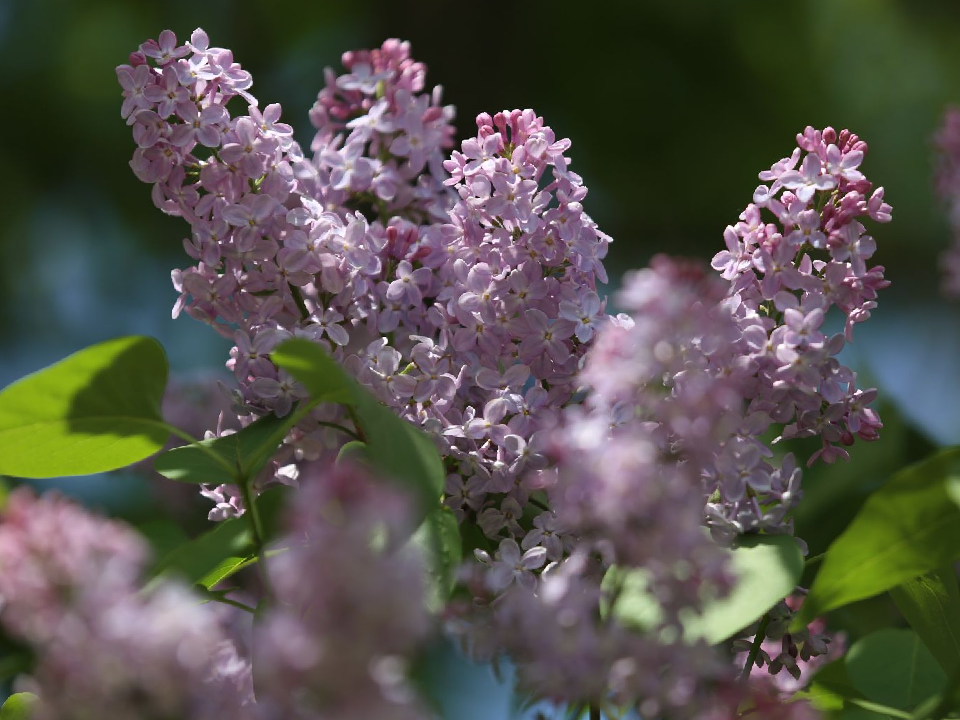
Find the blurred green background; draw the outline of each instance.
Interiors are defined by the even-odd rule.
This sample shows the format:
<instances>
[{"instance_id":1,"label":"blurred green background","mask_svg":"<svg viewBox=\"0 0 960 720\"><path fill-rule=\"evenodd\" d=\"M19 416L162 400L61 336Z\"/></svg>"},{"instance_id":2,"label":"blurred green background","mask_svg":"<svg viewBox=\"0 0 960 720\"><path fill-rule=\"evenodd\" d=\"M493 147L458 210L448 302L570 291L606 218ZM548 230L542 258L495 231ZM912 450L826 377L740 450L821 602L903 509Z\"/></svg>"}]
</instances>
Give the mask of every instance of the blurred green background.
<instances>
[{"instance_id":1,"label":"blurred green background","mask_svg":"<svg viewBox=\"0 0 960 720\"><path fill-rule=\"evenodd\" d=\"M0 0L0 84L6 140L0 146L2 301L14 311L0 314L0 332L33 343L94 335L111 320L89 310L108 304L126 327L167 321L164 305L173 303L171 289L158 298L154 268L184 265L181 221L159 215L127 166L134 145L119 115L120 97L113 70L139 42L169 26L184 39L195 26L205 27L215 44L234 48L237 59L255 75L254 92L262 102L280 101L303 143L312 137L306 113L322 83L322 70L349 48L372 46L391 36L406 38L459 111L460 137L470 135L477 112L533 106L573 147L574 164L591 189L586 209L615 240L609 261L612 276L660 251L709 258L722 245L721 233L750 199L757 172L791 151L794 134L808 124L852 128L872 146L864 169L895 206L895 222L880 231L878 257L894 283L887 302L936 298L936 256L949 237L944 217L931 192L932 135L945 104L960 100L960 4L947 0L920 3L903 0L810 0L784 8L762 0L606 2L527 2L488 7L438 1L314 2L228 0L145 2L109 0ZM175 333L194 335L185 319Z\"/></svg>"},{"instance_id":2,"label":"blurred green background","mask_svg":"<svg viewBox=\"0 0 960 720\"><path fill-rule=\"evenodd\" d=\"M858 328L847 358L882 391L886 431L880 443L855 448L851 465L813 470L806 477L807 500L797 517L798 531L820 553L856 510L863 497L903 463L922 456L934 445L960 442L960 316L957 305L938 297L937 255L951 240L944 213L932 192L933 135L946 104L960 103L960 4L952 0L814 0L786 5L762 0L592 2L562 0L476 5L435 0L367 2L188 0L0 0L0 253L0 386L91 342L127 332L155 335L167 346L174 370L184 374L222 366L227 345L211 331L186 317L172 322L169 270L189 264L181 246L185 225L159 213L127 166L134 144L119 114L120 96L113 68L143 41L170 27L183 39L198 25L255 75L254 93L263 104L279 101L305 146L313 134L305 115L320 88L324 66L338 66L341 52L398 37L412 41L415 57L429 65L429 84L443 84L446 101L457 105L459 138L471 136L477 112L532 106L572 147L574 166L591 189L585 208L615 240L607 264L612 279L660 251L708 260L722 245L722 232L750 200L759 172L792 151L795 133L807 125L850 127L871 145L863 169L894 206L894 223L873 228L892 284L871 322ZM890 611L877 603L838 620L855 636ZM487 719L500 712L485 705Z\"/></svg>"}]
</instances>

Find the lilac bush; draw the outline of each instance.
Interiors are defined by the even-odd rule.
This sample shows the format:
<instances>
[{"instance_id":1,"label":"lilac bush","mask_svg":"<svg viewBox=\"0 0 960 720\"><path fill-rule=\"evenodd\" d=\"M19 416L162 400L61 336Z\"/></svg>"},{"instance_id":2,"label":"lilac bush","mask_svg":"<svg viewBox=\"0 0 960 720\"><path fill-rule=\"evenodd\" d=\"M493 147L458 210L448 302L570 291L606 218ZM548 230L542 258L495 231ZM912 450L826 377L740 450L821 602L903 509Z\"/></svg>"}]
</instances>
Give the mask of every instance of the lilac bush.
<instances>
[{"instance_id":1,"label":"lilac bush","mask_svg":"<svg viewBox=\"0 0 960 720\"><path fill-rule=\"evenodd\" d=\"M193 428L188 403L172 402L180 428L144 413L189 444L161 455L154 467L168 478L199 484L217 529L185 546L141 592L147 552L135 533L52 496L13 495L0 532L0 623L35 653L36 665L19 683L37 693L36 717L435 718L433 699L413 671L429 642L443 636L480 661L513 663L521 695L594 720L634 710L646 719L811 718L838 708L825 703L814 674L844 662L843 645L816 616L829 605L830 553L809 592L799 586L807 545L794 535L793 514L803 497L801 467L849 459L848 446L880 438L876 397L838 357L887 285L868 226L891 221L891 207L862 171L868 145L848 130L805 128L788 156L771 165L710 264L661 256L625 277L611 314L602 290L609 238L586 212L584 179L571 170L570 145L530 109L479 114L476 135L454 147L454 113L400 40L343 55L343 72L328 69L310 116L315 133L306 152L274 103L260 108L248 72L199 28L182 45L170 30L140 46L118 70L124 118L137 145L130 166L161 212L185 219L187 266L173 271L174 317L186 312L234 343L226 363L237 381L214 427ZM915 554L888 567L890 590L940 567ZM839 698L840 707L881 708L860 689ZM238 586L225 582L250 564L258 567ZM182 560L195 551L203 561L200 572ZM173 580L178 561L194 587ZM285 501L276 521L268 511L278 496Z\"/></svg>"}]
</instances>

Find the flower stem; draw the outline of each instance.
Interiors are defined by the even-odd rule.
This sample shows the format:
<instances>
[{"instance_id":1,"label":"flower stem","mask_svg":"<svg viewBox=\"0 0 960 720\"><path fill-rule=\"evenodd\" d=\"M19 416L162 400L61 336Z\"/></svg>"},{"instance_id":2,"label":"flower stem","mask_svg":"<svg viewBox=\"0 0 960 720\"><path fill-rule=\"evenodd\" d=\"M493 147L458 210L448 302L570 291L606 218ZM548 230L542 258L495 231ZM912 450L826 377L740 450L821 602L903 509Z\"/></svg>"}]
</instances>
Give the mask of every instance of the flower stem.
<instances>
[{"instance_id":1,"label":"flower stem","mask_svg":"<svg viewBox=\"0 0 960 720\"><path fill-rule=\"evenodd\" d=\"M299 311L301 315L302 320L306 320L311 316L305 304L304 298L300 289L300 288L288 282L288 286Z\"/></svg>"},{"instance_id":2,"label":"flower stem","mask_svg":"<svg viewBox=\"0 0 960 720\"><path fill-rule=\"evenodd\" d=\"M531 496L528 501L533 505L545 511L552 512L552 509L546 504L542 502Z\"/></svg>"},{"instance_id":3,"label":"flower stem","mask_svg":"<svg viewBox=\"0 0 960 720\"><path fill-rule=\"evenodd\" d=\"M746 663L740 677L741 682L746 682L749 677L750 673L760 651L765 634L766 629L770 621L770 616L765 614L760 621L755 639L748 655Z\"/></svg>"},{"instance_id":4,"label":"flower stem","mask_svg":"<svg viewBox=\"0 0 960 720\"><path fill-rule=\"evenodd\" d=\"M231 606L242 610L251 614L256 614L256 609L241 602L222 596L211 596L211 601Z\"/></svg>"},{"instance_id":5,"label":"flower stem","mask_svg":"<svg viewBox=\"0 0 960 720\"><path fill-rule=\"evenodd\" d=\"M360 441L361 439L357 433L344 426L335 423L323 421L317 421L318 425L335 429L351 437L355 440Z\"/></svg>"},{"instance_id":6,"label":"flower stem","mask_svg":"<svg viewBox=\"0 0 960 720\"><path fill-rule=\"evenodd\" d=\"M241 475L238 482L245 510L244 514L250 518L251 533L258 560L257 565L262 585L267 596L271 596L270 583L266 567L265 546L262 522L251 491L250 479L245 476Z\"/></svg>"},{"instance_id":7,"label":"flower stem","mask_svg":"<svg viewBox=\"0 0 960 720\"><path fill-rule=\"evenodd\" d=\"M591 704L589 710L589 720L601 720L601 712L599 706Z\"/></svg>"}]
</instances>

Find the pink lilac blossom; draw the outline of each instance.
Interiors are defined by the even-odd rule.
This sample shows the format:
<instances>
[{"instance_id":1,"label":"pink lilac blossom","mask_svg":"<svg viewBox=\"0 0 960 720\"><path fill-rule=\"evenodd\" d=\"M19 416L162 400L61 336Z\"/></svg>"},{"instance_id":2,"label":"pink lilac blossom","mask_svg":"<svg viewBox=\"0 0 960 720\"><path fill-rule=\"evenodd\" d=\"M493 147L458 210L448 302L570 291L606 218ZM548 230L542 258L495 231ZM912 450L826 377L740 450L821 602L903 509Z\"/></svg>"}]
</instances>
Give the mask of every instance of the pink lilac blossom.
<instances>
[{"instance_id":1,"label":"pink lilac blossom","mask_svg":"<svg viewBox=\"0 0 960 720\"><path fill-rule=\"evenodd\" d=\"M146 554L141 537L118 523L97 518L53 493L38 498L23 488L12 493L0 527L0 599L0 621L9 633L30 646L37 661L29 678L22 682L40 697L32 716L42 720L85 720L99 716L127 720L178 717L200 720L224 717L253 718L253 688L249 662L243 660L219 626L217 615L210 607L198 605L198 598L174 581L164 581L144 592L138 584L145 567Z\"/></svg>"},{"instance_id":2,"label":"pink lilac blossom","mask_svg":"<svg viewBox=\"0 0 960 720\"><path fill-rule=\"evenodd\" d=\"M306 392L269 362L269 352L286 337L314 339L400 415L433 434L446 460L450 488L471 487L469 501L452 496L447 500L463 519L488 518L509 502L525 508L531 493L553 481L542 448L544 432L556 423L559 408L573 398L579 361L606 320L596 284L607 279L602 263L610 240L583 210L586 189L565 155L571 141L559 139L531 109L478 116L478 133L444 162L442 151L452 144L452 108L440 105L440 92L424 93L425 66L409 58L409 44L390 39L379 49L344 54L345 75L330 72L310 116L317 130L308 158L294 141L276 105L261 112L249 93L250 77L198 30L187 44L160 53L141 50L117 70L126 99L123 111L139 143L132 166L140 179L154 184L153 199L163 211L185 218L192 230L184 248L197 264L172 274L179 297L173 313L187 312L235 342L229 363L240 386L234 402L243 425L263 413L285 414ZM323 404L297 425L273 463L255 483L295 482L298 463L331 458L349 437L328 424L352 424L341 408ZM224 486L203 490L216 503L211 519L231 517L243 510L235 488ZM522 541L516 524L494 521L483 524L491 539ZM238 94L248 105L248 115L231 116L228 105ZM195 135L183 134L185 125L197 126Z\"/></svg>"},{"instance_id":3,"label":"pink lilac blossom","mask_svg":"<svg viewBox=\"0 0 960 720\"><path fill-rule=\"evenodd\" d=\"M737 683L737 670L709 645L683 640L682 618L699 611L705 586L723 593L731 581L721 552L703 526L707 494L702 468L712 462L742 421L743 387L749 376L733 362L727 348L739 329L733 307L725 301L726 283L697 267L660 257L649 268L627 277L619 301L636 315L607 322L579 377L589 390L584 404L568 408L547 449L557 468L557 478L547 491L554 512L539 515L521 545L502 539L496 552L476 551L481 566L466 570L465 582L475 595L472 605L453 603L448 614L450 629L478 656L493 660L505 653L516 666L519 687L533 696L564 704L584 700L637 708L642 717L689 718L733 717L751 689ZM613 564L641 573L646 589L661 605L641 632L598 610L604 602L615 602L621 577L607 574ZM496 520L507 523L518 508L503 507ZM782 717L771 709L759 717Z\"/></svg>"},{"instance_id":4,"label":"pink lilac blossom","mask_svg":"<svg viewBox=\"0 0 960 720\"><path fill-rule=\"evenodd\" d=\"M808 129L798 137L798 149L761 176L774 184L759 188L738 225L725 230L726 250L713 259L719 278L692 266L657 257L649 268L626 277L619 301L633 316L606 321L580 375L589 392L584 404L566 409L565 422L553 438L559 480L547 488L557 523L576 544L572 555L538 574L546 548L502 542L496 554L477 551L484 568L468 580L487 612L465 611L457 628L483 655L505 650L518 665L518 675L532 693L561 701L610 693L619 701L638 705L645 714L698 717L697 693L712 685L704 668L712 652L680 643L682 614L697 611L705 584L723 589L728 581L714 543L701 530L705 523L723 543L744 532L793 533L789 513L800 499L800 472L791 453L778 460L763 438L771 428L779 427L782 439L819 435L823 445L807 462L846 456L839 443L876 439L880 418L867 406L877 392L857 388L855 374L835 359L857 323L866 319L884 282L881 268L866 266L875 246L856 217L890 220L882 189L874 191L859 169L867 146L851 133ZM618 630L615 621L600 622L586 610L597 607L601 570L612 564L641 571L650 592L660 600L661 616L645 635L629 636L629 652L607 635ZM775 674L784 667L795 676L797 655L806 661L827 651L825 640L817 633L784 636L790 613L775 619L770 638L781 640L781 653L760 659ZM671 695L671 683L645 684L661 668L694 668L679 684L689 695ZM826 311L835 306L847 316L846 332L828 337L821 331ZM548 619L567 615L576 631L556 648L541 639L566 635ZM506 508L481 512L494 527L510 526ZM781 226L764 223L760 206L775 215ZM592 552L602 568L591 570L585 554ZM577 670L558 672L569 658ZM486 427L498 422L485 410ZM664 652L673 653L673 663L664 664ZM548 344L537 349L549 356Z\"/></svg>"},{"instance_id":5,"label":"pink lilac blossom","mask_svg":"<svg viewBox=\"0 0 960 720\"><path fill-rule=\"evenodd\" d=\"M459 618L453 630L478 632L474 642L494 642L497 650L506 651L517 670L518 689L535 697L559 703L571 703L588 700L598 705L608 702L621 707L636 707L643 717L698 718L716 702L716 691L734 680L733 668L704 644L689 645L677 640L658 640L656 636L669 637L668 623L642 634L609 618L599 618L601 564L583 548L559 564L553 564L539 577L535 591L518 583L480 609L469 610L470 626Z\"/></svg>"},{"instance_id":6,"label":"pink lilac blossom","mask_svg":"<svg viewBox=\"0 0 960 720\"><path fill-rule=\"evenodd\" d=\"M433 434L448 471L444 500L463 523L475 523L486 537L463 577L474 603L450 608L448 620L483 656L512 655L527 689L555 700L615 697L655 716L717 718L744 698L731 684L731 668L706 647L678 642L680 614L698 609L704 583L722 590L730 581L703 523L725 542L743 532L792 532L788 512L800 498L800 472L789 454L777 463L761 436L778 426L783 439L819 435L823 447L809 461L841 458L854 438L875 439L881 423L852 372L834 358L875 305L883 269L866 265L876 246L857 218L890 219L890 208L859 171L867 146L850 133L806 129L792 155L772 166L714 262L719 278L664 259L628 279L621 303L635 316L608 317L596 286L607 279L602 263L610 240L582 209L587 190L565 155L570 146L529 109L477 116L478 133L443 161L452 140L452 108L442 106L440 90L425 93L425 69L399 40L343 56L345 75L329 71L310 118L317 130L308 155L297 145L276 104L259 110L248 74L198 29L182 47L169 31L147 43L117 70L124 96L123 111L138 147L130 165L162 211L185 218L192 234L183 244L195 265L171 274L179 296L173 315L186 312L235 342L228 365L239 383L232 400L241 425L267 413L288 414L306 391L269 361L269 352L287 337L303 337L318 343L400 416ZM363 503L366 483L345 469L319 481L303 468L333 459L352 423L341 407L323 404L300 421L254 487L281 481L318 494L293 525L312 540L278 560L277 585L284 600L263 627L262 643L277 688L278 712L312 718L317 696L327 698L346 716L371 714L354 703L369 699L379 716L417 717L398 661L420 635L412 605L408 635L348 648L328 612L296 613L308 599L284 579L310 577L301 564L325 564L347 579L354 567L358 592L383 592L362 584L353 552L369 565L386 560L333 515L317 516L318 508ZM644 571L665 608L656 633L640 634L596 617L602 573L611 562ZM311 672L339 654L363 692L341 697ZM380 627L346 585L315 587L311 601L344 607ZM236 487L204 488L215 504L212 520L244 512ZM832 305L847 316L846 333L827 338L821 328ZM354 538L351 546L313 544L332 529ZM570 407L581 384L591 391L583 407ZM227 105L239 96L249 114L233 116ZM304 643L285 646L292 630ZM764 703L770 688L754 688Z\"/></svg>"},{"instance_id":7,"label":"pink lilac blossom","mask_svg":"<svg viewBox=\"0 0 960 720\"><path fill-rule=\"evenodd\" d=\"M551 437L550 456L558 464L558 480L548 491L554 513L538 545L523 544L541 551L540 565L551 552L551 566L538 578L524 573L536 567L526 553L515 565L516 587L490 601L487 620L518 667L519 680L529 692L558 701L611 696L619 704L637 704L644 716L697 717L711 704L711 686L727 680L730 670L707 646L681 642L680 615L699 608L701 588L707 583L722 591L730 582L717 547L702 530L704 497L697 461L738 396L726 387L705 388L696 375L707 369L694 362L693 340L724 337L735 325L729 311L714 311L723 291L719 282L662 258L627 281L620 300L636 311L636 320L612 320L603 328L580 376L590 391L584 405L567 409L563 424ZM601 620L596 612L602 596L600 582L607 567L614 563L624 568L643 568L651 593L665 600L660 618L642 635L621 625L611 617ZM499 591L502 562L510 560L502 542L496 558L479 557L490 566L486 573L487 590ZM676 395L654 387L668 370L684 369L684 377L674 383ZM666 424L686 434L687 447L654 425L659 406ZM572 554L563 559L557 536L577 539ZM490 632L479 618L473 630Z\"/></svg>"},{"instance_id":8,"label":"pink lilac blossom","mask_svg":"<svg viewBox=\"0 0 960 720\"><path fill-rule=\"evenodd\" d=\"M406 679L407 662L431 626L423 603L421 559L410 545L395 546L409 535L409 507L386 483L371 478L364 470L341 463L325 472L310 468L304 472L296 502L287 515L288 534L278 544L288 549L271 558L269 565L274 600L255 630L255 646L263 718L311 718L315 717L409 719L429 717Z\"/></svg>"},{"instance_id":9,"label":"pink lilac blossom","mask_svg":"<svg viewBox=\"0 0 960 720\"><path fill-rule=\"evenodd\" d=\"M874 441L882 424L876 411L868 407L877 391L858 389L856 374L835 357L852 338L853 325L865 321L876 306L877 291L887 286L882 266L867 266L877 246L860 220L889 221L892 214L881 187L875 189L859 170L868 146L851 132L808 128L797 136L798 149L759 176L771 185L760 185L736 225L727 227L724 236L727 249L715 255L712 265L730 285L725 301L738 321L739 335L729 350L749 379L745 391L745 424L725 447L730 451L719 457L710 480L721 497L707 507L712 526L719 531L737 532L765 526L760 507L773 500L786 510L798 500L799 475L789 454L777 470L762 458L772 457L772 450L759 437L772 427L783 428L776 441L819 436L822 447L807 459L807 466L819 459L829 463L849 456L844 447L859 439ZM824 333L826 314L834 307L846 318L844 333L829 336ZM730 483L732 473L740 474L741 480Z\"/></svg>"},{"instance_id":10,"label":"pink lilac blossom","mask_svg":"<svg viewBox=\"0 0 960 720\"><path fill-rule=\"evenodd\" d=\"M946 207L954 238L952 246L941 254L940 262L943 273L943 292L952 297L960 297L960 108L950 107L945 111L941 126L934 138L934 142L937 153L937 164L935 181L937 193Z\"/></svg>"}]
</instances>

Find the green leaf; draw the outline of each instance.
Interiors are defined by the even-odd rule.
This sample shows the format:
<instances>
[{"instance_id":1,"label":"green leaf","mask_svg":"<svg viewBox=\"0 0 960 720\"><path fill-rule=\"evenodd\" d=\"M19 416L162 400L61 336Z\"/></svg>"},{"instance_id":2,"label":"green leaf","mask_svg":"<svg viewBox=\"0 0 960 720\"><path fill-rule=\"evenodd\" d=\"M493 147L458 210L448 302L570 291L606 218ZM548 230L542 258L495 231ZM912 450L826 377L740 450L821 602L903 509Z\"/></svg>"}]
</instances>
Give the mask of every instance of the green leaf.
<instances>
[{"instance_id":1,"label":"green leaf","mask_svg":"<svg viewBox=\"0 0 960 720\"><path fill-rule=\"evenodd\" d=\"M858 707L853 705L845 706L841 711L832 713L827 716L832 720L894 720L894 718L909 718L909 715L902 714L892 715L879 711L879 709L867 709L876 707L866 702L867 707Z\"/></svg>"},{"instance_id":2,"label":"green leaf","mask_svg":"<svg viewBox=\"0 0 960 720\"><path fill-rule=\"evenodd\" d=\"M339 364L328 355L315 343L302 339L293 339L280 344L271 354L272 361L279 367L284 369L308 389L312 398L323 401L349 404L353 402L353 381L343 370Z\"/></svg>"},{"instance_id":3,"label":"green leaf","mask_svg":"<svg viewBox=\"0 0 960 720\"><path fill-rule=\"evenodd\" d=\"M259 558L255 555L247 556L233 556L226 558L222 561L212 570L202 577L197 583L207 589L210 590L222 581L230 577L246 567L257 562Z\"/></svg>"},{"instance_id":4,"label":"green leaf","mask_svg":"<svg viewBox=\"0 0 960 720\"><path fill-rule=\"evenodd\" d=\"M682 619L685 638L691 641L702 639L713 645L723 641L757 620L774 605L793 591L803 570L802 554L794 538L784 535L756 535L742 537L736 549L727 550L731 569L737 578L731 591L726 597L714 597L705 601L701 615L690 615ZM604 588L610 590L618 581L623 584L613 611L616 617L629 626L644 630L656 624L661 616L659 606L648 590L646 576L642 570L623 573L612 568L604 579Z\"/></svg>"},{"instance_id":5,"label":"green leaf","mask_svg":"<svg viewBox=\"0 0 960 720\"><path fill-rule=\"evenodd\" d=\"M826 713L826 717L836 720L873 720L899 718L909 718L908 714L896 708L871 701L855 687L847 672L844 658L839 658L822 667L813 678L807 688L796 693L792 699L808 701L813 707Z\"/></svg>"},{"instance_id":6,"label":"green leaf","mask_svg":"<svg viewBox=\"0 0 960 720\"><path fill-rule=\"evenodd\" d=\"M798 692L794 697L808 700L813 707L822 711L830 711L842 709L851 698L860 699L865 699L864 695L855 688L847 672L844 658L840 658L823 666L816 673L805 690Z\"/></svg>"},{"instance_id":7,"label":"green leaf","mask_svg":"<svg viewBox=\"0 0 960 720\"><path fill-rule=\"evenodd\" d=\"M191 584L199 584L209 589L257 560L248 519L243 516L219 522L215 528L179 546L160 561L154 571L153 575L175 574ZM264 525L266 538L276 537L279 530L279 516L291 490L285 486L277 485L266 489L255 501Z\"/></svg>"},{"instance_id":8,"label":"green leaf","mask_svg":"<svg viewBox=\"0 0 960 720\"><path fill-rule=\"evenodd\" d=\"M167 380L167 362L161 346L152 338L133 336L107 341L84 349L44 369L27 376L0 391L0 474L31 478L45 478L96 473L117 469L139 461L160 450L168 439L169 429L162 419L160 408Z\"/></svg>"},{"instance_id":9,"label":"green leaf","mask_svg":"<svg viewBox=\"0 0 960 720\"><path fill-rule=\"evenodd\" d=\"M366 439L368 455L371 461L381 472L397 481L403 487L418 496L423 514L437 507L443 490L445 475L443 464L436 447L428 435L408 422L401 419L358 385L355 389L355 409Z\"/></svg>"},{"instance_id":10,"label":"green leaf","mask_svg":"<svg viewBox=\"0 0 960 720\"><path fill-rule=\"evenodd\" d=\"M420 549L426 564L427 586L427 607L432 612L438 612L444 607L456 584L456 572L462 560L459 526L455 515L449 508L438 507L428 513L424 520L409 542Z\"/></svg>"},{"instance_id":11,"label":"green leaf","mask_svg":"<svg viewBox=\"0 0 960 720\"><path fill-rule=\"evenodd\" d=\"M342 462L347 461L354 463L366 465L370 464L366 443L358 441L350 441L342 446L337 456L336 463L339 464Z\"/></svg>"},{"instance_id":12,"label":"green leaf","mask_svg":"<svg viewBox=\"0 0 960 720\"><path fill-rule=\"evenodd\" d=\"M38 698L34 694L24 692L14 694L8 697L0 709L0 720L29 720L32 713L32 708Z\"/></svg>"},{"instance_id":13,"label":"green leaf","mask_svg":"<svg viewBox=\"0 0 960 720\"><path fill-rule=\"evenodd\" d=\"M217 571L225 562L250 558L254 555L248 520L244 518L231 518L218 523L215 528L197 537L178 547L161 560L155 571L155 575L176 574L189 583L198 583Z\"/></svg>"},{"instance_id":14,"label":"green leaf","mask_svg":"<svg viewBox=\"0 0 960 720\"><path fill-rule=\"evenodd\" d=\"M189 536L176 521L168 518L162 519L149 519L136 525L136 529L149 543L152 557L162 557L189 540Z\"/></svg>"},{"instance_id":15,"label":"green leaf","mask_svg":"<svg viewBox=\"0 0 960 720\"><path fill-rule=\"evenodd\" d=\"M611 566L605 574L601 584L604 595L600 607L600 615L605 618L611 610L605 598L615 596L616 600L612 609L615 618L625 625L635 630L642 632L654 627L662 620L663 616L659 602L649 587L649 573L644 569L625 570L617 566Z\"/></svg>"},{"instance_id":16,"label":"green leaf","mask_svg":"<svg viewBox=\"0 0 960 720\"><path fill-rule=\"evenodd\" d=\"M948 565L935 572L916 578L890 590L891 597L912 628L920 637L943 669L948 675L960 668L960 591L952 566Z\"/></svg>"},{"instance_id":17,"label":"green leaf","mask_svg":"<svg viewBox=\"0 0 960 720\"><path fill-rule=\"evenodd\" d=\"M870 496L851 524L828 548L808 595L791 628L798 630L823 613L855 601L873 596L950 563L960 557L960 509L956 501L960 494L960 449L956 448L937 454L900 472Z\"/></svg>"},{"instance_id":18,"label":"green leaf","mask_svg":"<svg viewBox=\"0 0 960 720\"><path fill-rule=\"evenodd\" d=\"M262 417L235 433L175 448L158 456L154 462L154 469L165 478L181 482L214 484L213 485L238 483L241 478L252 479L266 464L289 431L313 406L305 403L282 418L272 415Z\"/></svg>"},{"instance_id":19,"label":"green leaf","mask_svg":"<svg viewBox=\"0 0 960 720\"><path fill-rule=\"evenodd\" d=\"M737 579L730 593L725 597L714 599L705 603L701 614L684 623L685 631L695 638L702 638L712 644L728 638L757 620L772 607L795 589L803 570L803 556L795 538L785 535L755 535L742 537L735 549L731 551L731 568Z\"/></svg>"},{"instance_id":20,"label":"green leaf","mask_svg":"<svg viewBox=\"0 0 960 720\"><path fill-rule=\"evenodd\" d=\"M942 690L946 682L946 675L916 633L909 629L886 628L870 634L853 645L846 655L846 671L854 687L871 701L903 711L910 710L923 701Z\"/></svg>"},{"instance_id":21,"label":"green leaf","mask_svg":"<svg viewBox=\"0 0 960 720\"><path fill-rule=\"evenodd\" d=\"M366 453L371 462L383 473L417 496L420 502L421 518L438 505L442 491L445 475L443 464L433 442L427 434L397 416L394 411L380 403L375 397L359 385L315 343L300 338L283 342L270 356L273 361L309 389L314 400L340 402L350 406L367 447Z\"/></svg>"}]
</instances>

